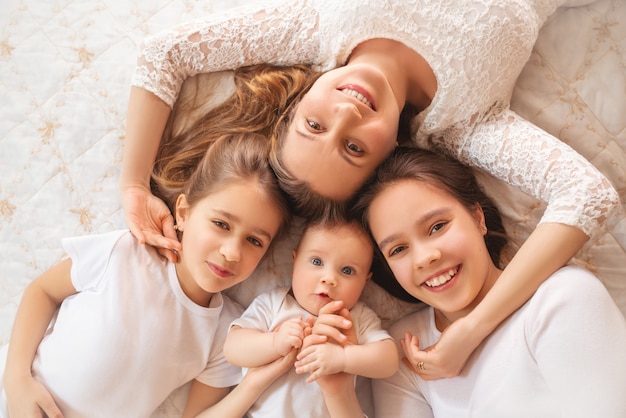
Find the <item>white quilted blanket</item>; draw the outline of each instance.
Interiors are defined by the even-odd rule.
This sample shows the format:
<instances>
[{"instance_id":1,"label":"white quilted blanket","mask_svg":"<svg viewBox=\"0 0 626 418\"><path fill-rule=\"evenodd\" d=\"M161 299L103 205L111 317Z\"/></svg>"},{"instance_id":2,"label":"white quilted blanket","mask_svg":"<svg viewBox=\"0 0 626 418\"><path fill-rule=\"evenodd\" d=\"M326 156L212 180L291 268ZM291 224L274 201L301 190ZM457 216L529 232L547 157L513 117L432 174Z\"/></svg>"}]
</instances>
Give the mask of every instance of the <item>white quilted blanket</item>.
<instances>
[{"instance_id":1,"label":"white quilted blanket","mask_svg":"<svg viewBox=\"0 0 626 418\"><path fill-rule=\"evenodd\" d=\"M63 257L59 239L65 236L102 232L125 227L117 189L121 161L128 91L139 41L147 35L192 18L246 2L241 0L106 0L4 0L0 22L0 344L7 343L15 311L25 284ZM571 145L603 171L617 188L626 207L626 3L622 0L598 0L586 6L559 9L542 30L533 54L517 84L513 100L513 109ZM624 313L626 310L626 219L623 214L616 225L580 258L604 280ZM522 240L538 219L543 205L504 186L486 179L509 219L509 230L516 242ZM267 267L233 294L246 305L257 291L274 285L272 272L288 278L289 261L276 265L271 272ZM371 286L364 295L387 321L396 317L407 308L395 302ZM180 391L171 397L154 416L176 416L183 395ZM290 250L289 241L280 250Z\"/></svg>"}]
</instances>

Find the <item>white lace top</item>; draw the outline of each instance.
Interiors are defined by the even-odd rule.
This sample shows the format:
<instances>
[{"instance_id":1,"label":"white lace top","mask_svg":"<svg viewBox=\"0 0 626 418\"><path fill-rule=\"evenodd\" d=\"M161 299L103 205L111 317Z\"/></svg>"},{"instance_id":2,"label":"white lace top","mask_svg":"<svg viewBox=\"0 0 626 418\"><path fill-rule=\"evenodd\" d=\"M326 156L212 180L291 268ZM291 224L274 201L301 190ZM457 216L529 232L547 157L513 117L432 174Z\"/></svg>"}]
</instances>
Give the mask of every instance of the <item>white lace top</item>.
<instances>
[{"instance_id":1,"label":"white lace top","mask_svg":"<svg viewBox=\"0 0 626 418\"><path fill-rule=\"evenodd\" d=\"M431 104L416 116L412 126L414 142L419 146L442 150L471 166L478 167L548 204L541 222L557 222L577 226L590 236L606 221L619 201L617 192L593 165L561 141L526 121L508 108L515 81L527 61L541 25L562 0L316 0L285 0L252 5L202 19L146 39L142 45L133 84L154 93L172 107L185 79L196 74L226 70L259 63L290 64L311 64L324 71L345 64L351 51L361 42L374 38L394 39L412 48L425 58L437 78L437 91Z\"/></svg>"}]
</instances>

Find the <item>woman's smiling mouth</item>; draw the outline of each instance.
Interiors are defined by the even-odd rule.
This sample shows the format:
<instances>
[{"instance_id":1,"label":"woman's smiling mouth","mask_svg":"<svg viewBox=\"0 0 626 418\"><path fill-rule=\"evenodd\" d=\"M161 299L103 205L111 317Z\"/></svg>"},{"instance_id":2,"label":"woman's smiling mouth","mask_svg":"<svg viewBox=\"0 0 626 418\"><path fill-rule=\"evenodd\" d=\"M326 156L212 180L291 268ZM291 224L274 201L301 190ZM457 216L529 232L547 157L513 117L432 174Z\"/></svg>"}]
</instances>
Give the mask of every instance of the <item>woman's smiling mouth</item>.
<instances>
[{"instance_id":1,"label":"woman's smiling mouth","mask_svg":"<svg viewBox=\"0 0 626 418\"><path fill-rule=\"evenodd\" d=\"M366 90L359 86L350 84L348 85L339 87L338 90L345 94L355 98L363 103L373 110L376 110L375 105L371 96Z\"/></svg>"}]
</instances>

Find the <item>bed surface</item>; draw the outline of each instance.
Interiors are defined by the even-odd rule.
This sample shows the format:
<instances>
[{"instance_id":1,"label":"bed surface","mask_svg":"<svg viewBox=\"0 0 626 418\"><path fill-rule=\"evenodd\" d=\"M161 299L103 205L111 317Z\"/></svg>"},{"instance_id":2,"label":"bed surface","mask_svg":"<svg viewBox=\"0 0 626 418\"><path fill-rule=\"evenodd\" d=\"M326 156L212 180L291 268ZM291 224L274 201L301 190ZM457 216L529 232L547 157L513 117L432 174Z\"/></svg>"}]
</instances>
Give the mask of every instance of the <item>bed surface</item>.
<instances>
[{"instance_id":1,"label":"bed surface","mask_svg":"<svg viewBox=\"0 0 626 418\"><path fill-rule=\"evenodd\" d=\"M97 233L125 227L118 191L128 93L139 41L147 35L198 16L247 2L228 0L155 0L150 2L129 0L6 0L0 19L0 344L6 344L19 299L26 284L63 257L60 241L63 236ZM559 9L543 28L531 59L518 80L512 103L513 109L575 148L598 167L615 184L626 207L626 3L622 0L599 0L583 7ZM626 219L622 212L606 234L577 261L589 265L607 285L624 313L626 307ZM517 243L524 239L540 217L542 204L485 178L509 219L509 231ZM269 280L277 274L281 284L289 278L290 264L286 262L262 267L258 275L238 288L235 296L246 305L259 290L275 284ZM370 285L364 296L385 320L392 320L407 309ZM154 416L176 416L182 394L173 395ZM289 252L296 235L278 247L279 259L290 261Z\"/></svg>"}]
</instances>

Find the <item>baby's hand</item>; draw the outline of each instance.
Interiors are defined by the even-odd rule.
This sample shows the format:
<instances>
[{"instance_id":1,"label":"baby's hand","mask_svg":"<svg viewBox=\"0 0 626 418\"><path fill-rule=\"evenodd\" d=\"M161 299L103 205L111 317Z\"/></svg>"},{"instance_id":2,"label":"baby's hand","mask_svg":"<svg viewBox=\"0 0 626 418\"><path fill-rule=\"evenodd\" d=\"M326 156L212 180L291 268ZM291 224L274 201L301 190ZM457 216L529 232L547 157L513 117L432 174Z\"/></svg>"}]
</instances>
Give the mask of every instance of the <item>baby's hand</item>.
<instances>
[{"instance_id":1,"label":"baby's hand","mask_svg":"<svg viewBox=\"0 0 626 418\"><path fill-rule=\"evenodd\" d=\"M334 301L327 304L320 309L318 316L312 329L312 333L318 335L323 335L327 337L328 341L335 342L342 345L349 344L357 344L356 335L352 325L351 317L349 311L343 307L343 301Z\"/></svg>"},{"instance_id":2,"label":"baby's hand","mask_svg":"<svg viewBox=\"0 0 626 418\"><path fill-rule=\"evenodd\" d=\"M303 342L305 335L305 328L306 324L302 321L302 317L293 318L282 323L278 329L274 331L273 340L273 345L276 352L282 356L286 356L290 352L292 348L298 349L302 347Z\"/></svg>"}]
</instances>

